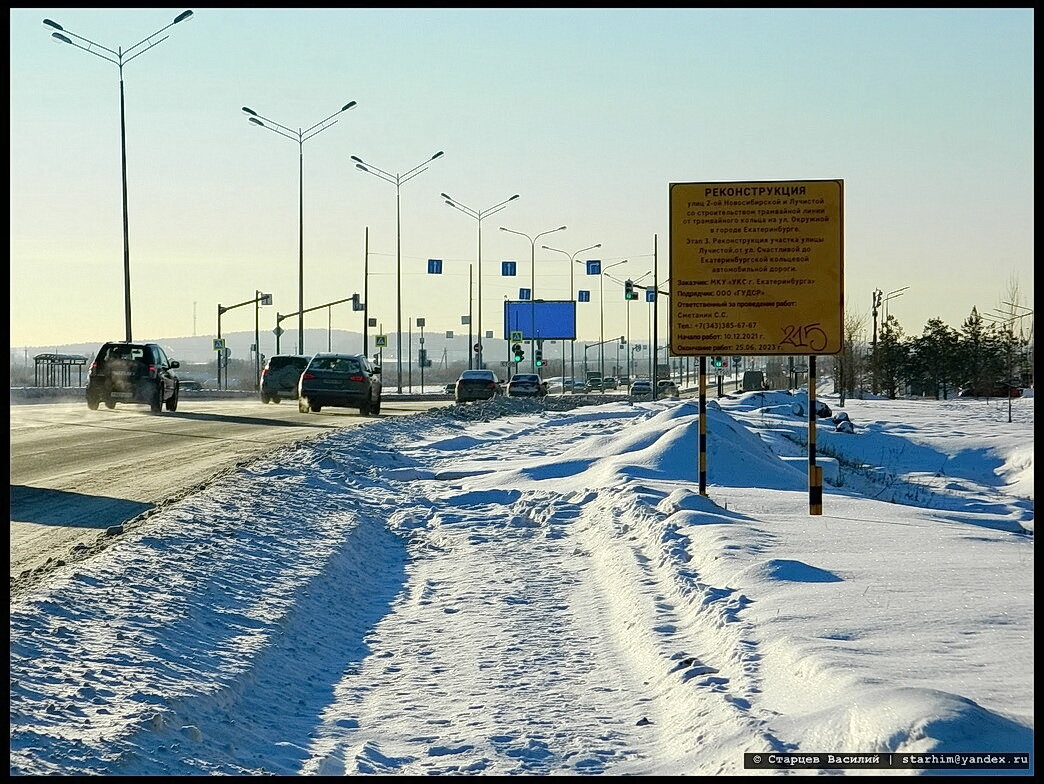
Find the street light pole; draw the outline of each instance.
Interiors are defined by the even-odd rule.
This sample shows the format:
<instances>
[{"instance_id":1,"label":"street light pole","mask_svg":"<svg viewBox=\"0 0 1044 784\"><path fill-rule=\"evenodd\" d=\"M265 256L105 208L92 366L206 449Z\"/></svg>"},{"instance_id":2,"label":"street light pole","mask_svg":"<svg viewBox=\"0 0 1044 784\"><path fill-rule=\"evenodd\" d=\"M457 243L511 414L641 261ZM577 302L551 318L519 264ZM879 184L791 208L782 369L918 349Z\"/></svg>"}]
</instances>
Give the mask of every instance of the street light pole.
<instances>
[{"instance_id":1,"label":"street light pole","mask_svg":"<svg viewBox=\"0 0 1044 784\"><path fill-rule=\"evenodd\" d=\"M599 276L600 302L599 304L600 318L600 325L599 368L600 377L603 382L602 392L604 389L604 291L604 278L608 269L627 263L627 259L610 265L601 269Z\"/></svg>"},{"instance_id":2,"label":"street light pole","mask_svg":"<svg viewBox=\"0 0 1044 784\"><path fill-rule=\"evenodd\" d=\"M151 40L177 23L193 17L192 10L186 10L177 16L173 21L154 33L125 50L121 47L116 50L103 46L65 29L61 24L49 19L44 19L43 24L56 30L50 34L56 40L73 46L117 65L119 72L122 186L125 323L125 340L129 342L133 341L131 311L129 236L127 172L125 105L123 70L124 65L168 38L168 35L156 41ZM87 42L88 46L84 46L71 39ZM139 51L142 45L149 44ZM101 50L109 54L103 54Z\"/></svg>"},{"instance_id":3,"label":"street light pole","mask_svg":"<svg viewBox=\"0 0 1044 784\"><path fill-rule=\"evenodd\" d=\"M627 353L627 371L628 381L630 382L632 374L632 365L633 351L631 347L630 335L629 318L630 302L633 300L627 300L626 307L626 340L628 348ZM652 274L652 269L631 282L638 285L643 279Z\"/></svg>"},{"instance_id":4,"label":"street light pole","mask_svg":"<svg viewBox=\"0 0 1044 784\"><path fill-rule=\"evenodd\" d=\"M396 302L397 324L397 381L398 393L402 393L402 352L401 305L402 300L401 279L401 233L400 210L400 191L401 185L426 170L426 166L432 161L444 155L444 151L439 151L404 174L392 174L364 161L356 155L350 156L351 160L355 161L356 167L394 185L396 189L396 275L397 293Z\"/></svg>"},{"instance_id":5,"label":"street light pole","mask_svg":"<svg viewBox=\"0 0 1044 784\"><path fill-rule=\"evenodd\" d=\"M888 293L883 297L882 302L884 306L884 315L885 321L887 321L888 315L888 301L903 295L910 287L906 286Z\"/></svg>"},{"instance_id":6,"label":"street light pole","mask_svg":"<svg viewBox=\"0 0 1044 784\"><path fill-rule=\"evenodd\" d=\"M478 225L477 276L477 338L475 342L479 349L476 353L477 368L483 368L483 357L482 304L481 240L481 223L483 219L501 210L510 202L520 197L518 193L499 203L483 210L477 210L466 206L445 193L440 193L447 205L455 208L477 220ZM470 318L469 316L469 368L471 367ZM470 279L469 281L469 310L470 308Z\"/></svg>"},{"instance_id":7,"label":"street light pole","mask_svg":"<svg viewBox=\"0 0 1044 784\"><path fill-rule=\"evenodd\" d=\"M543 245L543 249L557 252L565 254L569 259L570 283L570 299L574 304L574 334L575 332L575 303L576 293L574 287L573 265L578 254L601 247L601 243L596 244L579 250L571 254L563 250ZM574 353L575 341L575 333L574 336L570 341L570 357L571 379L575 381L575 357ZM570 391L575 394L575 388ZM563 378L564 376L564 366L563 368Z\"/></svg>"},{"instance_id":8,"label":"street light pole","mask_svg":"<svg viewBox=\"0 0 1044 784\"><path fill-rule=\"evenodd\" d=\"M567 229L564 225L557 228L540 233L531 237L530 235L500 226L500 230L519 235L528 239L531 243L531 286L530 290L531 330L530 345L532 369L536 374L536 347L535 324L535 302L536 298L535 289L535 243L538 238L545 235Z\"/></svg>"},{"instance_id":9,"label":"street light pole","mask_svg":"<svg viewBox=\"0 0 1044 784\"><path fill-rule=\"evenodd\" d=\"M334 118L341 113L356 106L357 101L351 101L328 117L305 130L293 130L259 114L248 107L242 107L242 111L249 115L249 122L272 131L299 144L299 274L298 321L298 342L297 353L304 354L304 329L303 264L303 143L330 127L338 121Z\"/></svg>"}]
</instances>

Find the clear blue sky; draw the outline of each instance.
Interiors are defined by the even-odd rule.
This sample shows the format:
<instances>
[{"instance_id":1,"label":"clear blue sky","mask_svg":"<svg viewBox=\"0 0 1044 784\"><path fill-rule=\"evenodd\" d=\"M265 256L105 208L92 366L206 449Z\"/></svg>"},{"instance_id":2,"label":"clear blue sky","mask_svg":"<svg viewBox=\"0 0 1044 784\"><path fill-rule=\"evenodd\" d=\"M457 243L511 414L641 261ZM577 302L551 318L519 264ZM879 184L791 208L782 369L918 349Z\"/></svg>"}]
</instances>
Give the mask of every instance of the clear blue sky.
<instances>
[{"instance_id":1,"label":"clear blue sky","mask_svg":"<svg viewBox=\"0 0 1044 784\"><path fill-rule=\"evenodd\" d=\"M234 304L270 291L276 304L261 319L265 331L298 305L298 143L249 124L242 105L295 130L311 127L353 99L359 104L303 146L305 308L361 293L367 227L370 253L370 313L391 333L396 321L396 187L354 167L353 154L393 174L404 174L440 149L446 154L401 188L402 324L424 316L429 330L460 329L460 316L468 311L468 273L477 260L477 221L444 204L441 191L480 211L520 193L508 207L483 221L483 327L501 337L502 302L530 283L530 242L499 227L534 235L564 225L567 229L536 241L536 295L546 299L569 299L568 257L540 249L544 243L571 253L599 242L603 247L578 257L627 262L611 274L636 278L652 268L655 247L661 281L669 271L669 186L671 182L844 179L846 310L870 323L871 292L909 288L888 305L909 335L934 316L957 328L971 310L993 311L1016 284L1023 305L1033 305L1033 9L340 9L194 9L194 17L124 68L134 337L155 339L214 333L217 303ZM186 7L135 9L40 8L11 10L11 346L33 346L123 338L123 261L118 68L50 37L44 17L105 47L127 49L167 24ZM576 266L575 288L594 288L591 305L579 307L579 339L598 340L597 286ZM618 285L606 280L605 334L622 333L625 305ZM224 316L225 331L253 329L251 307ZM360 314L334 308L333 328L360 330ZM519 278L500 277L501 260L519 261ZM443 277L426 275L428 258L444 259ZM305 320L308 327L326 327L323 311Z\"/></svg>"}]
</instances>

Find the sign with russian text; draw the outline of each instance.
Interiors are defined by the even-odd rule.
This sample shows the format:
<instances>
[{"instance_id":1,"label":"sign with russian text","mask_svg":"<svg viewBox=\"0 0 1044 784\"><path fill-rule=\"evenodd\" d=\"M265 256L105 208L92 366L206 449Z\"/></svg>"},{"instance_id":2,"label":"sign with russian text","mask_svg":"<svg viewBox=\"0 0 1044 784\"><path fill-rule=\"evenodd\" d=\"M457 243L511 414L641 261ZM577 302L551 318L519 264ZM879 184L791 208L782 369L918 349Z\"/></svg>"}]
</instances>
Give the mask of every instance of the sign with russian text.
<instances>
[{"instance_id":1,"label":"sign with russian text","mask_svg":"<svg viewBox=\"0 0 1044 784\"><path fill-rule=\"evenodd\" d=\"M670 352L677 356L740 355L803 355L840 353L843 335L843 180L806 180L792 181L670 183L670 279L669 318Z\"/></svg>"}]
</instances>

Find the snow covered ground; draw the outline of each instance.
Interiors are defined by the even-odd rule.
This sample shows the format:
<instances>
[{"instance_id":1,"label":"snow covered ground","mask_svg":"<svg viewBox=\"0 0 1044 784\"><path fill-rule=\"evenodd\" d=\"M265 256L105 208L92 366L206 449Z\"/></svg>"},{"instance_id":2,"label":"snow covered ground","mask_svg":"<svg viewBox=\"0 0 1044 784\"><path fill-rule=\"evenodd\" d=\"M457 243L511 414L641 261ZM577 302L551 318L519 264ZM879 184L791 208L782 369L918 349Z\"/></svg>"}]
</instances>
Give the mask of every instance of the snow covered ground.
<instances>
[{"instance_id":1,"label":"snow covered ground","mask_svg":"<svg viewBox=\"0 0 1044 784\"><path fill-rule=\"evenodd\" d=\"M829 419L818 424L817 449L827 476L822 515L810 515L804 445L808 423L793 414L794 396L767 391L708 401L707 496L698 494L698 404L692 399L571 407L571 400L501 400L379 420L285 448L150 516L92 559L61 568L46 584L11 598L11 768L13 775L743 774L743 752L1030 752L1033 740L1033 398L1004 401L846 400L855 433L837 433ZM820 395L837 413L837 397Z\"/></svg>"}]
</instances>

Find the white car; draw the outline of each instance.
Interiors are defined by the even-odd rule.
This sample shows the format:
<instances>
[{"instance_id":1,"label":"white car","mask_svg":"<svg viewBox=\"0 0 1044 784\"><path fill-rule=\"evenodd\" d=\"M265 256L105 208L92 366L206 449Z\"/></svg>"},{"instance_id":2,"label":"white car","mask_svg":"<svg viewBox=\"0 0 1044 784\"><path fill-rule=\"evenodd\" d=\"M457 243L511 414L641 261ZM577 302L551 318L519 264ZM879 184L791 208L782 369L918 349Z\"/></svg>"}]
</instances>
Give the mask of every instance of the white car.
<instances>
[{"instance_id":1,"label":"white car","mask_svg":"<svg viewBox=\"0 0 1044 784\"><path fill-rule=\"evenodd\" d=\"M637 397L652 396L652 383L647 379L639 379L632 382L628 393L633 397Z\"/></svg>"}]
</instances>

